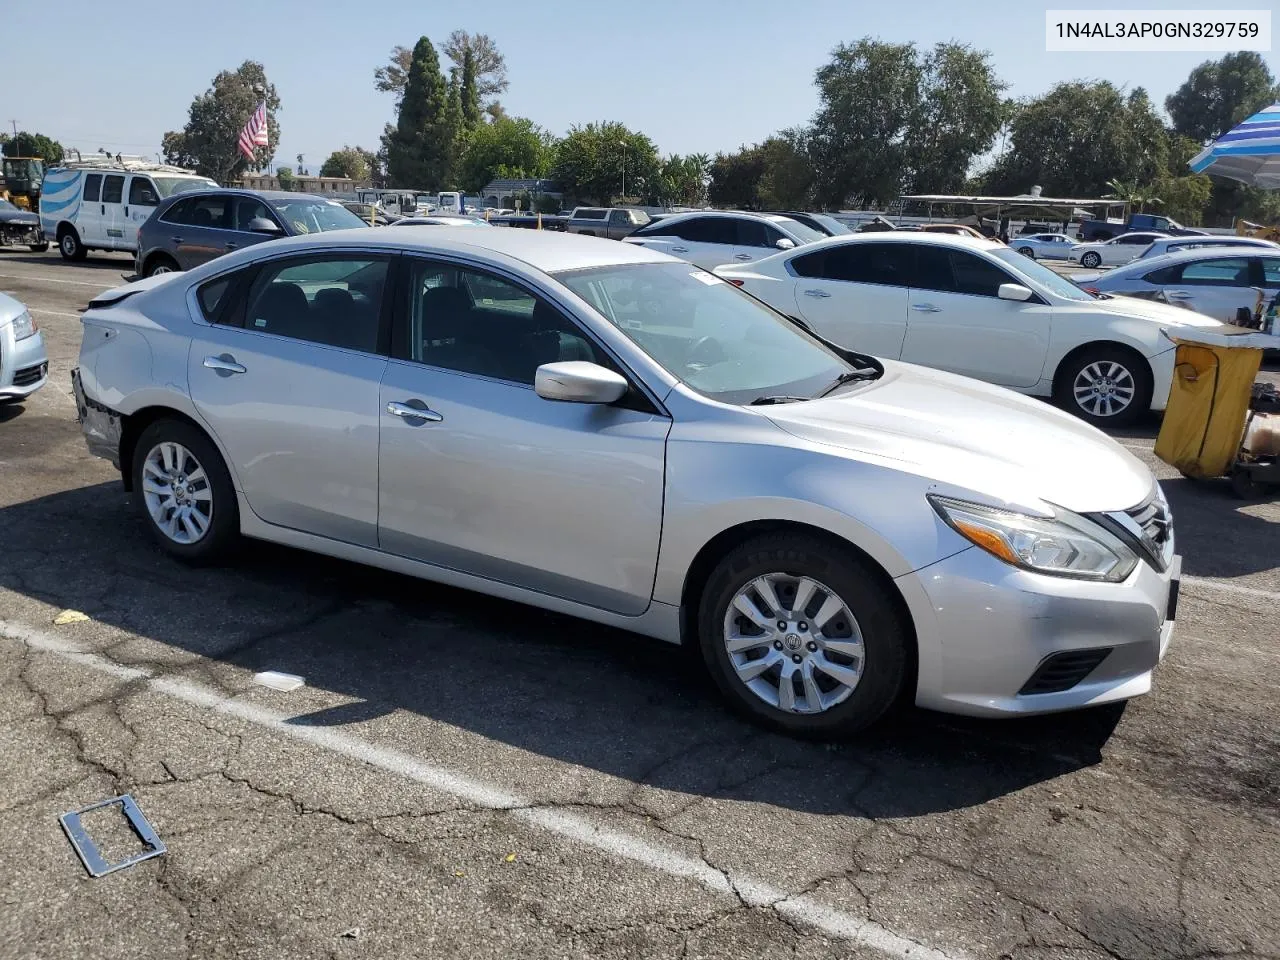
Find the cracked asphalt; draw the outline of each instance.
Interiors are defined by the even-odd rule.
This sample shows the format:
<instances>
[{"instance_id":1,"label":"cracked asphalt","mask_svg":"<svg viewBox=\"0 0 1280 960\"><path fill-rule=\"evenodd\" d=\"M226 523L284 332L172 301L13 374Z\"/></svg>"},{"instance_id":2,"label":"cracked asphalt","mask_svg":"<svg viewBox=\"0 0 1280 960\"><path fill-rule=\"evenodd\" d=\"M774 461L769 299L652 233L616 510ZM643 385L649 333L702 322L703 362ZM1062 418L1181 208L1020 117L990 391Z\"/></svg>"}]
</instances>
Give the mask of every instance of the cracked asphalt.
<instances>
[{"instance_id":1,"label":"cracked asphalt","mask_svg":"<svg viewBox=\"0 0 1280 960\"><path fill-rule=\"evenodd\" d=\"M904 708L855 743L822 746L763 733L729 714L691 664L668 646L549 613L259 543L227 569L186 570L152 549L110 466L85 452L68 386L81 335L76 310L131 268L121 255L69 266L50 256L1 253L0 287L30 305L49 343L53 380L25 406L0 409L0 957L410 957L1003 958L1020 959L1280 957L1280 692L1280 499L1241 504L1219 485L1185 482L1150 456L1155 422L1122 437L1168 482L1187 576L1174 643L1150 695L1121 706L1022 721L973 721ZM88 878L58 824L59 814L120 793L132 793L169 848L166 854L98 880ZM305 687L283 694L251 682L260 669L301 674ZM130 837L102 815L89 828L125 850ZM89 619L55 625L66 609Z\"/></svg>"}]
</instances>

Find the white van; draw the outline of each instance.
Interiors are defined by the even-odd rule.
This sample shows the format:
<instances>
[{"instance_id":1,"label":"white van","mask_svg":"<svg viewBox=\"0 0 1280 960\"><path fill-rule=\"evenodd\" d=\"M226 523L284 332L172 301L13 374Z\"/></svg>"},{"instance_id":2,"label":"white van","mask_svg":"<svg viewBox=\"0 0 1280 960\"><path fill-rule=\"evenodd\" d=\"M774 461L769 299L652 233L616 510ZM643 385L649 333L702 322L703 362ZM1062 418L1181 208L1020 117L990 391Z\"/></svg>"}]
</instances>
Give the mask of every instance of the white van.
<instances>
[{"instance_id":1,"label":"white van","mask_svg":"<svg viewBox=\"0 0 1280 960\"><path fill-rule=\"evenodd\" d=\"M45 176L39 207L42 228L47 237L56 241L63 258L80 261L93 249L136 252L138 227L147 220L161 199L178 192L219 187L214 181L182 168L133 160L104 160L78 161L48 170Z\"/></svg>"},{"instance_id":2,"label":"white van","mask_svg":"<svg viewBox=\"0 0 1280 960\"><path fill-rule=\"evenodd\" d=\"M462 214L464 211L464 197L460 192L452 191L441 192L438 196L437 212L442 213Z\"/></svg>"}]
</instances>

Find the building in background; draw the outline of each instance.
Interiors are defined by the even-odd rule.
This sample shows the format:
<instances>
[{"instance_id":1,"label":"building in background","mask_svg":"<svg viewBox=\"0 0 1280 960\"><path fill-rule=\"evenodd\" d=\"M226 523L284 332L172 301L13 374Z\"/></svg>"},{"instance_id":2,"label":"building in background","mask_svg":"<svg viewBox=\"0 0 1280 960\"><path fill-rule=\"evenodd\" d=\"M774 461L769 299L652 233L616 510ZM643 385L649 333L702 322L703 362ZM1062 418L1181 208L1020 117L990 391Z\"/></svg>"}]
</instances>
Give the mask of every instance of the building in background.
<instances>
[{"instance_id":1,"label":"building in background","mask_svg":"<svg viewBox=\"0 0 1280 960\"><path fill-rule=\"evenodd\" d=\"M544 196L555 200L558 206L563 200L563 193L557 183L546 179L496 179L487 184L479 194L482 208L515 209L517 199L523 201L522 206L527 212L531 207L530 200L536 202L538 198Z\"/></svg>"},{"instance_id":2,"label":"building in background","mask_svg":"<svg viewBox=\"0 0 1280 960\"><path fill-rule=\"evenodd\" d=\"M369 187L370 181L357 182L345 177L326 177L296 174L289 182L288 190L309 194L324 195L354 199L357 189ZM264 190L283 190L280 179L275 175L259 173L244 173L241 184L245 189Z\"/></svg>"}]
</instances>

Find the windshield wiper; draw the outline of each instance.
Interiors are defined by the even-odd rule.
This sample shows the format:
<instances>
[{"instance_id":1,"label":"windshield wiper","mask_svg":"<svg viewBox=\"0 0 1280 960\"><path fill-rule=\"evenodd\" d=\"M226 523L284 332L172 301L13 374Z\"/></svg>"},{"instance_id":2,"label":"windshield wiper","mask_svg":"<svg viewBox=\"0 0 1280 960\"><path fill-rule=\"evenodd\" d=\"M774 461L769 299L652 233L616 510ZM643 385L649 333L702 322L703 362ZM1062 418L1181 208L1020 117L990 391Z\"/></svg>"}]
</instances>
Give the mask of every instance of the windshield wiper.
<instances>
[{"instance_id":1,"label":"windshield wiper","mask_svg":"<svg viewBox=\"0 0 1280 960\"><path fill-rule=\"evenodd\" d=\"M831 384L815 397L819 398L827 396L843 385L851 382L863 380L873 380L881 376L882 371L874 368L863 369L848 371L839 375Z\"/></svg>"},{"instance_id":2,"label":"windshield wiper","mask_svg":"<svg viewBox=\"0 0 1280 960\"><path fill-rule=\"evenodd\" d=\"M756 406L761 405L772 405L795 402L805 402L812 398L784 395L769 395L755 398L748 405Z\"/></svg>"}]
</instances>

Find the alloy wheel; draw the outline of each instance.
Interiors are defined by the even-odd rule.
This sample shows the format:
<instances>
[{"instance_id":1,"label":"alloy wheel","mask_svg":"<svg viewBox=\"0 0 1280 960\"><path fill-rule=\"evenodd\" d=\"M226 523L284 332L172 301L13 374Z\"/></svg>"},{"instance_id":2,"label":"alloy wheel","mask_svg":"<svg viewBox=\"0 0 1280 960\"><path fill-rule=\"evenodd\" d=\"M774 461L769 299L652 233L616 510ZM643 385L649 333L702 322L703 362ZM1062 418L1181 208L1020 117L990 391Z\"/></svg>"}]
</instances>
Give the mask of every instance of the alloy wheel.
<instances>
[{"instance_id":1,"label":"alloy wheel","mask_svg":"<svg viewBox=\"0 0 1280 960\"><path fill-rule=\"evenodd\" d=\"M723 641L731 665L739 680L756 696L769 705L788 713L817 714L830 709L848 698L861 680L865 664L865 650L860 626L845 601L831 589L813 578L777 572L756 577L739 589L726 609L723 626Z\"/></svg>"},{"instance_id":2,"label":"alloy wheel","mask_svg":"<svg viewBox=\"0 0 1280 960\"><path fill-rule=\"evenodd\" d=\"M1137 391L1137 385L1133 375L1126 367L1114 361L1095 361L1082 368L1075 378L1073 385L1074 400L1081 409L1096 417L1108 417L1117 415L1129 408Z\"/></svg>"},{"instance_id":3,"label":"alloy wheel","mask_svg":"<svg viewBox=\"0 0 1280 960\"><path fill-rule=\"evenodd\" d=\"M176 442L164 441L153 447L145 458L142 469L142 492L148 513L160 532L175 543L187 545L200 541L210 529L214 507L211 483L203 467L187 448Z\"/></svg>"}]
</instances>

